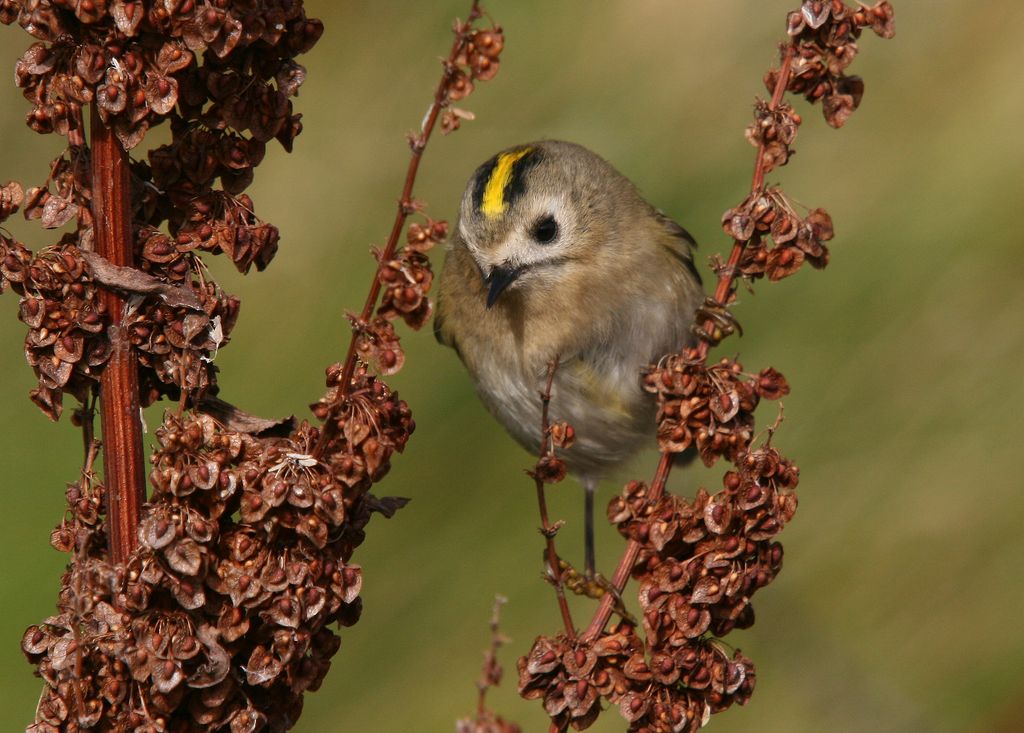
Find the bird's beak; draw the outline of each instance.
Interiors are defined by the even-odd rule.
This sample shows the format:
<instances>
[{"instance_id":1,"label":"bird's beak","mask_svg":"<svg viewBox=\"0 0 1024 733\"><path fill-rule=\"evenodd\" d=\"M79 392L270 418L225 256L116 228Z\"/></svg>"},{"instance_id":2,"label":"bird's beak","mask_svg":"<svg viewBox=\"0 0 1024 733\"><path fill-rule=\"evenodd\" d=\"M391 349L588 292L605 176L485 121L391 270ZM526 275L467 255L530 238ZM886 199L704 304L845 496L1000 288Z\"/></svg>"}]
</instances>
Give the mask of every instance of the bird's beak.
<instances>
[{"instance_id":1,"label":"bird's beak","mask_svg":"<svg viewBox=\"0 0 1024 733\"><path fill-rule=\"evenodd\" d=\"M505 266L497 266L491 269L490 274L486 277L484 281L488 288L486 303L486 307L490 309L504 290L516 280L522 272L523 268L519 267Z\"/></svg>"}]
</instances>

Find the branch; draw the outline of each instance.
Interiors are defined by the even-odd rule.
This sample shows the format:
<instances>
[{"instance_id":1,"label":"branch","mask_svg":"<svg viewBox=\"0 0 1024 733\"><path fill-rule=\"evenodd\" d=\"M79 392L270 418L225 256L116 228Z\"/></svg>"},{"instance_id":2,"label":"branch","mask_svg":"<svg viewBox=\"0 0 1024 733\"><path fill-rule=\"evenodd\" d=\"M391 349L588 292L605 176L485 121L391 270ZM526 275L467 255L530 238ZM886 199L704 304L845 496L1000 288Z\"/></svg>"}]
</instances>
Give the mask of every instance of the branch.
<instances>
[{"instance_id":1,"label":"branch","mask_svg":"<svg viewBox=\"0 0 1024 733\"><path fill-rule=\"evenodd\" d=\"M593 618L582 636L585 641L593 641L602 633L613 612L616 598L621 595L629 578L641 548L639 541L630 540L613 576L612 591L603 597ZM737 267L748 241L735 239L727 264L718 271L719 278L713 300L721 307L730 302L736 286ZM651 504L657 502L663 494L672 466L673 453L663 451L647 496ZM778 109L789 82L795 46L791 43L787 48L769 106L770 110ZM751 188L752 195L761 192L766 171L766 146L763 142L758 148ZM706 358L713 341L705 335L701 335L697 349L700 359ZM714 321L708 319L703 333L713 333Z\"/></svg>"},{"instance_id":2,"label":"branch","mask_svg":"<svg viewBox=\"0 0 1024 733\"><path fill-rule=\"evenodd\" d=\"M560 611L567 636L571 639L576 637L575 625L572 620L564 590L563 576L554 540L558 527L551 525L548 513L544 486L546 481L561 480L565 474L564 464L555 456L549 421L549 407L553 382L559 363L558 356L548 366L547 379L544 390L540 394L542 405L541 440L536 467L531 473L535 481L538 504L541 521L541 533L545 539L549 579L554 588Z\"/></svg>"},{"instance_id":3,"label":"branch","mask_svg":"<svg viewBox=\"0 0 1024 733\"><path fill-rule=\"evenodd\" d=\"M145 496L145 476L139 394L138 365L121 325L125 309L125 300L113 291L104 289L100 296L110 318L109 333L111 356L100 376L100 405L103 445L104 485L106 491L110 554L113 564L124 563L137 544L137 529L141 506ZM129 169L128 156L112 129L102 122L94 105L91 120L92 176L92 211L95 229L95 240L97 253L115 267L133 267Z\"/></svg>"},{"instance_id":4,"label":"branch","mask_svg":"<svg viewBox=\"0 0 1024 733\"><path fill-rule=\"evenodd\" d=\"M377 256L378 264L367 297L356 324L364 324L368 322L377 303L382 285L380 276L381 264L393 259L408 216L417 210L412 195L420 162L442 109L449 105L451 85L460 72L457 62L471 40L472 23L482 16L478 0L473 0L468 18L464 23L457 23L454 43L444 63L444 69L419 133L410 139L411 155L391 231L384 248ZM343 404L351 389L357 363L357 348L360 332L359 327L353 327L339 385L340 394L334 404L338 406ZM332 407L314 452L315 456L319 458L328 444L336 435L336 420L332 419L336 415L338 407Z\"/></svg>"}]
</instances>

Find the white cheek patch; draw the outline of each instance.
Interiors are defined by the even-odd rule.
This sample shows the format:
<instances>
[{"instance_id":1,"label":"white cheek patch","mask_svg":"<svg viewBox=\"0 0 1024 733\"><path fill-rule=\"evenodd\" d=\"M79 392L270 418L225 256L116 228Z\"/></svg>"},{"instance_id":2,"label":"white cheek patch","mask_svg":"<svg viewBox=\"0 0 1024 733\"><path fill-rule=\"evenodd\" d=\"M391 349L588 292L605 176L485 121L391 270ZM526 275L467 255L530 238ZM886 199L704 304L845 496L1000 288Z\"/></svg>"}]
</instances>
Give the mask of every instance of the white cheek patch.
<instances>
[{"instance_id":1,"label":"white cheek patch","mask_svg":"<svg viewBox=\"0 0 1024 733\"><path fill-rule=\"evenodd\" d=\"M515 258L518 263L525 265L533 265L564 258L570 249L572 232L575 227L575 218L563 197L551 196L536 202L522 230L517 232L506 245L509 251L508 255ZM532 231L537 222L547 216L553 216L559 230L554 240L548 243L537 242Z\"/></svg>"},{"instance_id":2,"label":"white cheek patch","mask_svg":"<svg viewBox=\"0 0 1024 733\"><path fill-rule=\"evenodd\" d=\"M486 248L481 247L474 239L465 217L460 218L458 226L462 241L480 269L487 274L494 267L510 264L514 266L525 266L540 265L549 261L563 259L570 248L570 237L576 222L563 197L551 196L531 203L530 212L523 219L523 224L508 234L504 241L494 243ZM533 237L533 229L537 221L549 215L553 216L558 226L558 234L551 243L540 243Z\"/></svg>"}]
</instances>

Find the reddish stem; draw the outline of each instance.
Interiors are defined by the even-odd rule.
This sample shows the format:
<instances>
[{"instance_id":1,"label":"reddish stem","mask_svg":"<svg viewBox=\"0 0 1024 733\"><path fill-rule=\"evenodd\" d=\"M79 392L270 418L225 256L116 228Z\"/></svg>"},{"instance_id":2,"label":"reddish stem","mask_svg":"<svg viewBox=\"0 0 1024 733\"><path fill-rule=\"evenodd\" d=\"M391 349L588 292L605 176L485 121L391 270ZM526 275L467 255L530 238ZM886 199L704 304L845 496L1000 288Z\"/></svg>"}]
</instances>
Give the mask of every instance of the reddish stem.
<instances>
[{"instance_id":1,"label":"reddish stem","mask_svg":"<svg viewBox=\"0 0 1024 733\"><path fill-rule=\"evenodd\" d=\"M603 597L593 618L582 636L584 641L593 641L604 629L614 609L617 598L623 591L635 564L641 544L631 539L619 563L612 580L612 591ZM714 296L716 302L724 305L728 303L736 286L736 273L738 265L748 241L735 240L727 263L719 269L719 277ZM785 50L780 70L768 108L774 111L781 102L789 82L796 47L791 43ZM662 453L656 472L648 492L648 502L657 502L663 494L672 465L672 453ZM758 147L751 187L752 194L762 191L766 172L764 162L766 150L763 144ZM711 344L707 339L701 339L698 348L699 357L706 360ZM705 323L705 330L710 333L715 325L712 321ZM758 234L752 240L755 245Z\"/></svg>"},{"instance_id":2,"label":"reddish stem","mask_svg":"<svg viewBox=\"0 0 1024 733\"><path fill-rule=\"evenodd\" d=\"M478 685L477 720L478 726L485 724L487 715L486 700L487 691L498 683L492 681L500 677L501 669L498 665L497 656L501 647L506 641L500 632L499 624L501 607L508 600L499 595L495 600L490 623L491 639L490 646L485 656L480 680ZM493 671L497 669L497 676Z\"/></svg>"},{"instance_id":3,"label":"reddish stem","mask_svg":"<svg viewBox=\"0 0 1024 733\"><path fill-rule=\"evenodd\" d=\"M449 103L448 86L457 69L456 60L462 53L468 41L471 24L482 15L478 6L479 0L473 0L468 18L459 28L449 54L444 63L444 70L419 134L412 138L410 145L412 152L392 228L384 249L378 255L378 263L369 292L359 317L358 323L368 322L378 301L381 285L379 274L381 264L394 258L400 236L409 215L415 211L412 193L421 159L441 111ZM359 330L357 326L352 332L339 386L340 393L325 421L323 431L314 451L314 456L319 458L336 431L334 416L350 390L357 363L356 352Z\"/></svg>"},{"instance_id":4,"label":"reddish stem","mask_svg":"<svg viewBox=\"0 0 1024 733\"><path fill-rule=\"evenodd\" d=\"M613 592L608 592L602 597L595 615L582 635L582 639L586 642L594 641L605 627L627 583L642 545L637 540L630 540L613 576L611 583ZM662 452L655 475L648 493L650 502L657 501L663 493L672 465L672 454Z\"/></svg>"},{"instance_id":5,"label":"reddish stem","mask_svg":"<svg viewBox=\"0 0 1024 733\"><path fill-rule=\"evenodd\" d=\"M102 289L99 296L110 319L108 334L111 346L111 357L100 375L100 405L103 446L104 482L107 505L108 537L111 562L119 564L125 562L137 544L137 529L141 506L145 496L145 476L137 364L121 326L126 302L112 290ZM96 252L115 265L133 267L129 167L128 156L111 128L103 124L94 105L91 116L92 211Z\"/></svg>"},{"instance_id":6,"label":"reddish stem","mask_svg":"<svg viewBox=\"0 0 1024 733\"><path fill-rule=\"evenodd\" d=\"M576 638L575 626L572 620L563 585L563 575L559 566L559 560L554 541L555 532L550 523L547 507L544 483L538 471L534 475L539 511L542 524L541 532L546 540L546 553L551 582L554 587L566 633L570 639ZM554 377L560 361L557 356L549 366L545 390L541 393L542 407L542 438L539 453L540 461L549 453L550 440L549 431L549 408Z\"/></svg>"},{"instance_id":7,"label":"reddish stem","mask_svg":"<svg viewBox=\"0 0 1024 733\"><path fill-rule=\"evenodd\" d=\"M747 245L747 241L735 240L729 258L719 273L719 278L713 300L722 305L727 305L736 286L736 273L739 262ZM790 44L786 49L769 105L769 110L775 110L781 102L789 82L792 65L796 50L795 45ZM764 161L766 146L762 144L758 146L751 188L751 193L758 193L763 189L766 172ZM706 339L702 339L698 347L700 358L706 358L712 344ZM709 321L705 325L705 330L710 333L714 327L713 322ZM750 241L756 245L760 238L760 234L756 232Z\"/></svg>"}]
</instances>

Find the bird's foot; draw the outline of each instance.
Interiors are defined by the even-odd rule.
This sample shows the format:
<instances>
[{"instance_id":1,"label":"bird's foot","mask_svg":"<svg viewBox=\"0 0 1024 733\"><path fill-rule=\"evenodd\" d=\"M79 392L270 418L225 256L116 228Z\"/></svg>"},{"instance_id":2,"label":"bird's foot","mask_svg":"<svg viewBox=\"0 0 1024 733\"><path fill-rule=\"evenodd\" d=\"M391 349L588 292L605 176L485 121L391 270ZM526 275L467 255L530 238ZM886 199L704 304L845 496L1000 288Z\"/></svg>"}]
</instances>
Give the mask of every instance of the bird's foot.
<instances>
[{"instance_id":1,"label":"bird's foot","mask_svg":"<svg viewBox=\"0 0 1024 733\"><path fill-rule=\"evenodd\" d=\"M563 559L559 558L559 568L561 575L561 581L565 588L577 595L598 599L602 597L609 586L608 582L598 574L588 575L586 571L582 572Z\"/></svg>"}]
</instances>

